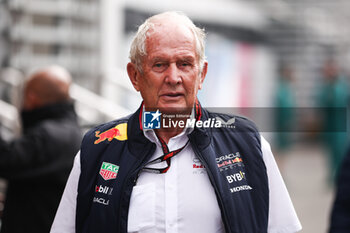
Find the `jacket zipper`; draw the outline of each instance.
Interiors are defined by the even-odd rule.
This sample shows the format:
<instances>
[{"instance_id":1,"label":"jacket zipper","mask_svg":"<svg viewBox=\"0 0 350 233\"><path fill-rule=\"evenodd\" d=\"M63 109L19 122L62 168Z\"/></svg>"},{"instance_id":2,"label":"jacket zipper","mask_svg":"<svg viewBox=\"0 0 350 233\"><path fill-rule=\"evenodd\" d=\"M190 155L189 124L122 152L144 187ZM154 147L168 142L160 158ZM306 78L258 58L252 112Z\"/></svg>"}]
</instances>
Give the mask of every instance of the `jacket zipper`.
<instances>
[{"instance_id":1,"label":"jacket zipper","mask_svg":"<svg viewBox=\"0 0 350 233\"><path fill-rule=\"evenodd\" d=\"M142 169L147 162L147 160L149 156L145 156L144 160L141 163L136 169L137 173L135 177L133 179L132 186L133 188L136 184L138 178ZM128 184L126 184L135 172L136 171L130 171L126 177L125 180L125 182L122 187L122 190L125 190L125 186ZM150 149L146 154L147 155L153 154L155 150L155 145L153 144ZM123 216L121 214L122 208L119 208L119 216ZM129 210L130 202L130 198L129 200L129 204L128 208ZM126 228L127 230L127 225Z\"/></svg>"},{"instance_id":2,"label":"jacket zipper","mask_svg":"<svg viewBox=\"0 0 350 233\"><path fill-rule=\"evenodd\" d=\"M200 160L204 165L208 174L210 180L215 190L216 195L219 201L219 205L220 209L222 209L224 225L226 227L224 228L228 230L229 231L225 233L230 233L231 231L227 215L226 214L226 210L224 207L223 201L221 195L219 195L219 190L215 182L214 183L214 179L210 169L208 165L201 155L198 149L194 144L195 143L191 143L195 153ZM192 142L191 138L190 141Z\"/></svg>"},{"instance_id":3,"label":"jacket zipper","mask_svg":"<svg viewBox=\"0 0 350 233\"><path fill-rule=\"evenodd\" d=\"M136 175L133 180L133 185L135 186L142 170L145 166L148 161L149 158L149 155L153 155L154 154L156 145L153 142L152 145L150 149L147 154L148 156L146 156L140 165L137 169L137 171Z\"/></svg>"}]
</instances>

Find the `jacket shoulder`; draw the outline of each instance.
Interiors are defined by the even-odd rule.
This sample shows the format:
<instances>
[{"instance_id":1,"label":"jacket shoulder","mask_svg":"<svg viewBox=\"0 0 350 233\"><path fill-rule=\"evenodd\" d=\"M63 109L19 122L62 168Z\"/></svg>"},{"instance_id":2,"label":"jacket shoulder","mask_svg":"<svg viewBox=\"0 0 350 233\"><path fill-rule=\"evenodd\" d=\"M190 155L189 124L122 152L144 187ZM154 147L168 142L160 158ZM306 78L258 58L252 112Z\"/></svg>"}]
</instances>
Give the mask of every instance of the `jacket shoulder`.
<instances>
[{"instance_id":1,"label":"jacket shoulder","mask_svg":"<svg viewBox=\"0 0 350 233\"><path fill-rule=\"evenodd\" d=\"M210 112L209 117L221 122L221 126L217 129L213 129L213 135L215 134L217 138L232 140L233 139L241 145L245 147L249 150L256 151L261 155L261 137L258 129L254 122L249 119L245 117L231 114L220 113Z\"/></svg>"},{"instance_id":2,"label":"jacket shoulder","mask_svg":"<svg viewBox=\"0 0 350 233\"><path fill-rule=\"evenodd\" d=\"M237 115L231 114L222 113L214 112L208 112L209 116L209 118L213 118L217 121L220 121L221 123L222 128L229 128L233 129L237 132L256 133L258 134L259 132L258 128L255 123L251 120L245 117Z\"/></svg>"},{"instance_id":3,"label":"jacket shoulder","mask_svg":"<svg viewBox=\"0 0 350 233\"><path fill-rule=\"evenodd\" d=\"M126 135L127 129L127 123L130 116L128 116L123 118L118 119L105 123L99 125L92 128L84 135L82 143L82 150L84 146L85 146L93 144L103 144L103 143L112 141L115 138L123 138L128 136Z\"/></svg>"}]
</instances>

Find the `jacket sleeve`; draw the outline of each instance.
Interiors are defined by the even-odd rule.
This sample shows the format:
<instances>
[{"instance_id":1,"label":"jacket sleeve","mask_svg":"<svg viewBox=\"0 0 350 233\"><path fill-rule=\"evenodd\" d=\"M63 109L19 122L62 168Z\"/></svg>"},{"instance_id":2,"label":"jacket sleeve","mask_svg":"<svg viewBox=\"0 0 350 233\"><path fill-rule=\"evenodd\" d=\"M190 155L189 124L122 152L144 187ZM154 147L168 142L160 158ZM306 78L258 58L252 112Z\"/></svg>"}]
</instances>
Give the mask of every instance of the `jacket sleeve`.
<instances>
[{"instance_id":1,"label":"jacket sleeve","mask_svg":"<svg viewBox=\"0 0 350 233\"><path fill-rule=\"evenodd\" d=\"M34 130L28 132L19 138L9 143L0 140L0 176L4 178L13 180L21 178L22 179L37 177L41 177L45 180L45 175L55 172L62 171L62 168L71 167L73 160L73 155L77 152L78 148L72 153L72 146L74 142L72 136L59 132L50 132L54 130L47 127L39 127ZM54 128L58 130L64 131L66 129L60 129ZM66 159L69 155L70 159ZM72 132L71 135L75 135Z\"/></svg>"},{"instance_id":2,"label":"jacket sleeve","mask_svg":"<svg viewBox=\"0 0 350 233\"><path fill-rule=\"evenodd\" d=\"M42 134L30 133L19 138L9 143L5 142L4 140L0 139L0 176L6 178L13 178L15 172L17 174L29 168L33 168L44 159L43 152L44 148L44 139Z\"/></svg>"},{"instance_id":3,"label":"jacket sleeve","mask_svg":"<svg viewBox=\"0 0 350 233\"><path fill-rule=\"evenodd\" d=\"M50 233L75 233L76 206L76 201L77 195L78 185L80 174L80 153L79 151L75 158L73 168L71 172L69 177L56 214Z\"/></svg>"},{"instance_id":4,"label":"jacket sleeve","mask_svg":"<svg viewBox=\"0 0 350 233\"><path fill-rule=\"evenodd\" d=\"M298 218L291 200L289 194L279 170L273 155L269 143L261 136L261 142L263 157L266 167L268 177L269 189L270 193L269 198L269 212L268 233L276 233L281 232L292 233L300 231L302 227Z\"/></svg>"},{"instance_id":5,"label":"jacket sleeve","mask_svg":"<svg viewBox=\"0 0 350 233\"><path fill-rule=\"evenodd\" d=\"M337 191L335 201L333 207L331 218L330 233L335 233L350 232L350 151L349 149L344 161L342 167L340 171L339 176L337 187Z\"/></svg>"}]
</instances>

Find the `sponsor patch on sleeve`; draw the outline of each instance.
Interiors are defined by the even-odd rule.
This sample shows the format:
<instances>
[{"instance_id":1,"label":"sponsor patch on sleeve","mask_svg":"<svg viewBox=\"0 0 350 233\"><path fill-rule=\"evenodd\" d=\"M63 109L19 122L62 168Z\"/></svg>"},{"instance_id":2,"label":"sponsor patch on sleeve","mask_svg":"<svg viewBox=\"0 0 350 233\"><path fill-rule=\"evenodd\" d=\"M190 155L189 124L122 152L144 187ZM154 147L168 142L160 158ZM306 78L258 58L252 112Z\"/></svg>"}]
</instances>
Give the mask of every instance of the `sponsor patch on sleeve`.
<instances>
[{"instance_id":1,"label":"sponsor patch on sleeve","mask_svg":"<svg viewBox=\"0 0 350 233\"><path fill-rule=\"evenodd\" d=\"M127 140L127 123L121 123L123 124L119 124L113 128L110 129L103 132L97 131L96 130L95 135L97 138L94 143L94 144L98 144L106 140L111 141L114 139L121 141Z\"/></svg>"}]
</instances>

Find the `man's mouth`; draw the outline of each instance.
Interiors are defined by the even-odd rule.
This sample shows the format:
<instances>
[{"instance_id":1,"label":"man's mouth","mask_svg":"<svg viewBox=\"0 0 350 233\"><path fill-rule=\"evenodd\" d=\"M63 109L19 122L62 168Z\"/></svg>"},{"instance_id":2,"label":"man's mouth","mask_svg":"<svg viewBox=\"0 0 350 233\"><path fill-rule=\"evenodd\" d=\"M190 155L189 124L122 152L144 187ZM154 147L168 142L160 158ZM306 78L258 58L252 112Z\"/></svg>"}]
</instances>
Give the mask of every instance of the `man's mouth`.
<instances>
[{"instance_id":1,"label":"man's mouth","mask_svg":"<svg viewBox=\"0 0 350 233\"><path fill-rule=\"evenodd\" d=\"M168 94L164 94L163 96L170 97L179 97L184 95L180 93L166 93Z\"/></svg>"}]
</instances>

